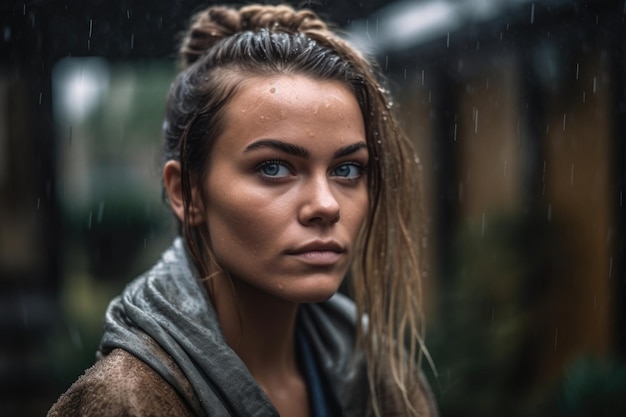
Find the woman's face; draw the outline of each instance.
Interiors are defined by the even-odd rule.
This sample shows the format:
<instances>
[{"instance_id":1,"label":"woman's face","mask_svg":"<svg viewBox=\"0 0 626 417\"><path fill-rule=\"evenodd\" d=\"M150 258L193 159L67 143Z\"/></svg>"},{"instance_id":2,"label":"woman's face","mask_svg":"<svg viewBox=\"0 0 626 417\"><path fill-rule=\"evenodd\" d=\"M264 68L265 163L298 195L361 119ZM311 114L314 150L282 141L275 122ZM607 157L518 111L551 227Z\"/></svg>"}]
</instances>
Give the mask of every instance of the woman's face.
<instances>
[{"instance_id":1,"label":"woman's face","mask_svg":"<svg viewBox=\"0 0 626 417\"><path fill-rule=\"evenodd\" d=\"M292 302L315 302L327 299L337 290L348 268L354 253L357 236L367 214L368 196L365 173L368 162L364 123L358 103L349 89L339 82L314 80L303 76L282 75L273 77L254 77L245 80L227 107L225 129L213 146L205 184L205 221L217 261L238 285Z\"/></svg>"}]
</instances>

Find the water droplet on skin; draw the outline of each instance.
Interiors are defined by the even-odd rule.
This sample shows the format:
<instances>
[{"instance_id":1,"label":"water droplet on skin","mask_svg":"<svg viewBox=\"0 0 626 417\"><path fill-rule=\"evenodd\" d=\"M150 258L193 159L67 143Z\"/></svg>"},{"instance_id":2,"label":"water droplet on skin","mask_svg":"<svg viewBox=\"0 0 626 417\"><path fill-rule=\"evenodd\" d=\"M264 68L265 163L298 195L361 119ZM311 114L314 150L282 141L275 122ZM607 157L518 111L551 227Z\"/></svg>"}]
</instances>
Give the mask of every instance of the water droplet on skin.
<instances>
[{"instance_id":1,"label":"water droplet on skin","mask_svg":"<svg viewBox=\"0 0 626 417\"><path fill-rule=\"evenodd\" d=\"M269 93L273 93L272 94L276 92L276 88L272 87L269 91L271 92Z\"/></svg>"}]
</instances>

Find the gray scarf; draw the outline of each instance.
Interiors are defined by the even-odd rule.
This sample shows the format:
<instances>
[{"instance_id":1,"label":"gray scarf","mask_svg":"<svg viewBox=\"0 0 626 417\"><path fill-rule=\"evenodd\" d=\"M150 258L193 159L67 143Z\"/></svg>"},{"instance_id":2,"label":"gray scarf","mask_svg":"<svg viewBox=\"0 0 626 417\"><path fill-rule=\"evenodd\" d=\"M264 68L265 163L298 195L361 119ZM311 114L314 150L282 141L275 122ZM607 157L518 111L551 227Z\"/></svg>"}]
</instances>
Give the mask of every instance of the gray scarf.
<instances>
[{"instance_id":1,"label":"gray scarf","mask_svg":"<svg viewBox=\"0 0 626 417\"><path fill-rule=\"evenodd\" d=\"M187 254L182 239L178 238L152 269L129 284L120 296L111 301L105 317L104 333L100 346L100 354L105 355L115 348L122 348L146 363L171 384L195 414L214 417L231 416L279 416L276 410L241 360L225 342L213 306ZM301 305L298 323L311 345L320 374L341 405L345 416L363 416L368 393L364 365L360 355L357 361L354 351L355 307L349 299L338 294L325 303Z\"/></svg>"}]
</instances>

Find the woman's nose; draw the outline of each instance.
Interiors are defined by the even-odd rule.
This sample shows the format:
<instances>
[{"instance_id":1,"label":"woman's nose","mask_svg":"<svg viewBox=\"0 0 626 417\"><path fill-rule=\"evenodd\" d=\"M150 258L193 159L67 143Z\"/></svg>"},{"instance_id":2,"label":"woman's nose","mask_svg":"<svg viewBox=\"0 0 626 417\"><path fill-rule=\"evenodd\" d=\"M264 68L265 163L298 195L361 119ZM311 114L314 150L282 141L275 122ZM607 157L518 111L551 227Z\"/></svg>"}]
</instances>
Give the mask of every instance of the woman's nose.
<instances>
[{"instance_id":1,"label":"woman's nose","mask_svg":"<svg viewBox=\"0 0 626 417\"><path fill-rule=\"evenodd\" d=\"M305 225L312 225L316 224L327 225L336 223L340 217L340 206L339 202L333 193L328 177L324 175L324 178L310 178L310 184L302 189L303 196L303 203L300 208L299 221Z\"/></svg>"}]
</instances>

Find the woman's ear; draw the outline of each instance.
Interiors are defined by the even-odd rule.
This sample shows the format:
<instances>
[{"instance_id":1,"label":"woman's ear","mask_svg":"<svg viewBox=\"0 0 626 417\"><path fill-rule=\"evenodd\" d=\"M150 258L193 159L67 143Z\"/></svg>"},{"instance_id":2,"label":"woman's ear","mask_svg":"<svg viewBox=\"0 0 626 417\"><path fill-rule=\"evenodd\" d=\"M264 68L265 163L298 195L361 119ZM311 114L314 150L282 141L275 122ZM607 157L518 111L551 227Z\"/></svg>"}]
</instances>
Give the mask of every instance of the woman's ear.
<instances>
[{"instance_id":1,"label":"woman's ear","mask_svg":"<svg viewBox=\"0 0 626 417\"><path fill-rule=\"evenodd\" d=\"M185 211L182 187L182 179L180 162L174 160L170 160L165 163L163 171L163 181L170 205L176 216L184 223ZM188 220L190 226L198 226L204 222L204 213L202 200L196 187L192 187L192 192L189 213L190 218Z\"/></svg>"}]
</instances>

